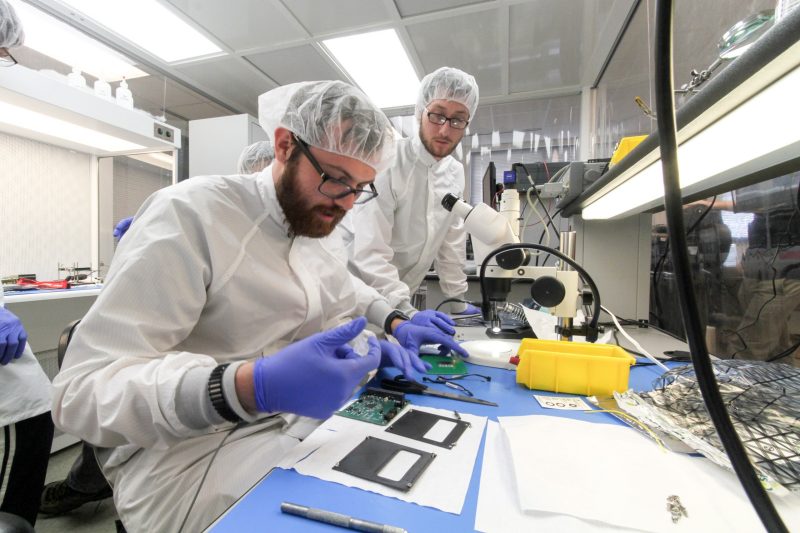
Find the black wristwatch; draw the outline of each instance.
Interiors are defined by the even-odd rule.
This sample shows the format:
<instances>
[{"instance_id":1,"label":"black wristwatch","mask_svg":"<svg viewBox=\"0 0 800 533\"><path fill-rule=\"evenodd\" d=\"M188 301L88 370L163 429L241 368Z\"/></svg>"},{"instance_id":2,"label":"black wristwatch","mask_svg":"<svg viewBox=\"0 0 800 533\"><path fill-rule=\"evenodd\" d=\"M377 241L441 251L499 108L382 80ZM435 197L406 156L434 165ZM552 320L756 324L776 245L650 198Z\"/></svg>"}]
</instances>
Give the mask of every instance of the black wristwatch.
<instances>
[{"instance_id":1,"label":"black wristwatch","mask_svg":"<svg viewBox=\"0 0 800 533\"><path fill-rule=\"evenodd\" d=\"M208 394L213 407L220 416L230 422L237 423L243 420L231 409L225 398L223 391L222 379L225 369L230 365L227 363L219 365L212 370L208 383Z\"/></svg>"},{"instance_id":2,"label":"black wristwatch","mask_svg":"<svg viewBox=\"0 0 800 533\"><path fill-rule=\"evenodd\" d=\"M391 325L395 319L410 320L408 316L402 312L398 310L393 310L387 317L384 323L384 329L385 333L390 335L392 334Z\"/></svg>"}]
</instances>

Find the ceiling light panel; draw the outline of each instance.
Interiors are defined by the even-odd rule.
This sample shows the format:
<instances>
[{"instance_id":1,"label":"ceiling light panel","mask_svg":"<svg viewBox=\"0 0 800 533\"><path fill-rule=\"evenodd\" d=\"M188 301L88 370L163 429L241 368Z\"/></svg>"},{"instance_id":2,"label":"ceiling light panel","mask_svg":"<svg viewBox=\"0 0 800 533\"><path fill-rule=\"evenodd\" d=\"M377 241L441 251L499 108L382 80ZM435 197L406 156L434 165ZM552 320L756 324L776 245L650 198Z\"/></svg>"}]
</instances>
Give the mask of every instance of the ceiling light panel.
<instances>
[{"instance_id":1,"label":"ceiling light panel","mask_svg":"<svg viewBox=\"0 0 800 533\"><path fill-rule=\"evenodd\" d=\"M219 47L184 20L156 0L120 0L116 1L98 0L61 0L108 29L168 63L206 57L223 53Z\"/></svg>"},{"instance_id":2,"label":"ceiling light panel","mask_svg":"<svg viewBox=\"0 0 800 533\"><path fill-rule=\"evenodd\" d=\"M350 76L373 101L381 108L397 107L415 104L419 80L395 30L385 30L337 38L323 41L324 45Z\"/></svg>"}]
</instances>

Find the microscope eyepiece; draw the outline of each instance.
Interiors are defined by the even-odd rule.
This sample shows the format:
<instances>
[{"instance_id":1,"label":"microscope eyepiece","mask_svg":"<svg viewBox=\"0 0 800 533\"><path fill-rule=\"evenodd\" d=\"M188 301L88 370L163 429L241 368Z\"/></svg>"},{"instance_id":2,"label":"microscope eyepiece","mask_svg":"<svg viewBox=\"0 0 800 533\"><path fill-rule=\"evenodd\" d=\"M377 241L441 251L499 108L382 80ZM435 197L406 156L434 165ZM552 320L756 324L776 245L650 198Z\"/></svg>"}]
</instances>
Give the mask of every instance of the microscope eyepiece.
<instances>
[{"instance_id":1,"label":"microscope eyepiece","mask_svg":"<svg viewBox=\"0 0 800 533\"><path fill-rule=\"evenodd\" d=\"M449 193L444 196L442 201L442 205L447 211L451 211L455 205L460 199L453 194Z\"/></svg>"}]
</instances>

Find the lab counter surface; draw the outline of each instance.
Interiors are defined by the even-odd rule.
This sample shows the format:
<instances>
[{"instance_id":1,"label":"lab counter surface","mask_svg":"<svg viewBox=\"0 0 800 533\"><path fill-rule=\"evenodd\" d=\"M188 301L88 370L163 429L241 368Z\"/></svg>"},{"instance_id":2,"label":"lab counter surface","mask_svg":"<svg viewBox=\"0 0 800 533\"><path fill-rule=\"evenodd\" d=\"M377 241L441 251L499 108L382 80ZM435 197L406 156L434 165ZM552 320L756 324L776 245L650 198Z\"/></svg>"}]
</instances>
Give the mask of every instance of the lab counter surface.
<instances>
[{"instance_id":1,"label":"lab counter surface","mask_svg":"<svg viewBox=\"0 0 800 533\"><path fill-rule=\"evenodd\" d=\"M485 442L484 434L473 470L462 514L456 515L303 475L291 470L275 468L238 501L207 530L216 533L259 531L304 532L332 532L339 528L299 517L280 513L281 502L290 502L335 512L366 520L404 528L410 532L474 531L474 526L482 461ZM598 423L622 424L610 414L589 414L578 411L553 410L541 408L533 397L536 392L516 383L515 371L472 365L468 365L468 372L491 376L491 382L469 379L462 381L476 397L498 402L498 408L426 396L414 395L408 397L414 405L427 406L484 416L496 421L498 416L516 416L536 414L566 417ZM651 390L653 382L662 372L655 365L631 368L630 387L637 391ZM637 338L646 348L685 349L685 345L665 335L650 330L644 334L646 341ZM459 328L460 337L473 338L479 333ZM376 382L390 374L383 369L368 386L378 386ZM452 393L452 389L431 383L432 387Z\"/></svg>"}]
</instances>

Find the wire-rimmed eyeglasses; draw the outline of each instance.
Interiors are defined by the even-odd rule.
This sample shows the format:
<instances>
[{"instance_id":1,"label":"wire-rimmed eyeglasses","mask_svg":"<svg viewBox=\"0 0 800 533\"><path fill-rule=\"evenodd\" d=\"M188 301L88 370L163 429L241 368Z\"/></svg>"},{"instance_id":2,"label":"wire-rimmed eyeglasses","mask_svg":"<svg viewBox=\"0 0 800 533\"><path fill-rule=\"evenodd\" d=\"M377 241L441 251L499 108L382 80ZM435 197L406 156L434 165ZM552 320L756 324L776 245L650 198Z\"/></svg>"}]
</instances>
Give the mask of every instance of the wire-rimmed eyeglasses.
<instances>
[{"instance_id":1,"label":"wire-rimmed eyeglasses","mask_svg":"<svg viewBox=\"0 0 800 533\"><path fill-rule=\"evenodd\" d=\"M450 127L454 129L462 130L466 128L470 121L457 117L448 117L442 114L428 111L426 111L428 119L431 123L441 126L448 122L450 123Z\"/></svg>"},{"instance_id":2,"label":"wire-rimmed eyeglasses","mask_svg":"<svg viewBox=\"0 0 800 533\"><path fill-rule=\"evenodd\" d=\"M354 204L363 204L375 198L378 194L372 182L365 185L370 188L353 188L344 181L327 175L311 152L307 143L297 136L293 134L293 138L301 151L319 174L322 180L317 190L326 197L336 200L344 198L352 194L354 197ZM363 183L357 187L365 187Z\"/></svg>"},{"instance_id":3,"label":"wire-rimmed eyeglasses","mask_svg":"<svg viewBox=\"0 0 800 533\"><path fill-rule=\"evenodd\" d=\"M16 65L17 61L6 48L0 48L0 67L8 67Z\"/></svg>"}]
</instances>

